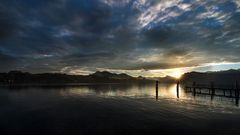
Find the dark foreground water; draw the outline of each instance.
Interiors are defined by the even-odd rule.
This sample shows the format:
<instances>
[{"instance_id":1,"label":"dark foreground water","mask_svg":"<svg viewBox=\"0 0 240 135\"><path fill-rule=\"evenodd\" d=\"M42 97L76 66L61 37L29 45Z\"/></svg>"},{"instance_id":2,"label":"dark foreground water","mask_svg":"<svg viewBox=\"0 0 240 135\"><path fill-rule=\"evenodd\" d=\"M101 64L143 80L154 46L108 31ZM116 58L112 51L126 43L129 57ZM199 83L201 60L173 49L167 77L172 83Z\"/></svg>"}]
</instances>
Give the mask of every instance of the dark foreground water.
<instances>
[{"instance_id":1,"label":"dark foreground water","mask_svg":"<svg viewBox=\"0 0 240 135\"><path fill-rule=\"evenodd\" d=\"M5 87L0 88L0 135L72 135L101 134L106 135L110 134L115 135L139 135L143 134L147 135L154 134L192 134L232 135L240 135L240 110L232 99L218 98L216 96L212 102L208 96L197 96L194 98L191 94L187 94L180 90L180 99L176 99L176 85L159 84L159 98L156 102L155 95L155 85L120 85L114 84L110 85L106 84L104 85L96 85L72 87L44 87L14 88L10 89Z\"/></svg>"}]
</instances>

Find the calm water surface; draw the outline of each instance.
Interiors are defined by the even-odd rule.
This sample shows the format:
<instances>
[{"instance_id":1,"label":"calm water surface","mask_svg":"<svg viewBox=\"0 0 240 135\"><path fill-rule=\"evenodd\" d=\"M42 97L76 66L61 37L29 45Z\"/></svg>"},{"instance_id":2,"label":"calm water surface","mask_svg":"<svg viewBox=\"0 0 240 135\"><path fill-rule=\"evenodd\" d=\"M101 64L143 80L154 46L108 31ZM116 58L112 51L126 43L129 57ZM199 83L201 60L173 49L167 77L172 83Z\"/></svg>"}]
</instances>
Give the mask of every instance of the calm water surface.
<instances>
[{"instance_id":1,"label":"calm water surface","mask_svg":"<svg viewBox=\"0 0 240 135\"><path fill-rule=\"evenodd\" d=\"M157 134L227 134L240 134L240 110L238 106L235 106L235 101L231 99L215 97L211 102L211 96L199 96L193 97L191 93L186 93L180 87L180 99L176 98L176 84L159 84L158 100L156 100L155 84L140 85L134 84L130 85L110 84L103 85L94 85L70 87L39 87L17 88L0 88L0 134L4 135L27 134L60 134L64 135L99 134Z\"/></svg>"}]
</instances>

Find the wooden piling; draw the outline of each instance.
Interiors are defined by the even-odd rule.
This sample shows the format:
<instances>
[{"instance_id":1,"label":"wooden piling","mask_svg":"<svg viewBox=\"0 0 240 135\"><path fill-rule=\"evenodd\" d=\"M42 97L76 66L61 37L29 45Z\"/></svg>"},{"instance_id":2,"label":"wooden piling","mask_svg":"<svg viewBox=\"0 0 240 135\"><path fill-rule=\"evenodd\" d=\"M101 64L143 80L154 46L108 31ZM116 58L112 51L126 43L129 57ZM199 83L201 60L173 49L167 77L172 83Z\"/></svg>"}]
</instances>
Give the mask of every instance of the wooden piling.
<instances>
[{"instance_id":1,"label":"wooden piling","mask_svg":"<svg viewBox=\"0 0 240 135\"><path fill-rule=\"evenodd\" d=\"M235 98L236 104L238 107L239 103L239 90L238 81L236 81L236 85L235 94Z\"/></svg>"},{"instance_id":2,"label":"wooden piling","mask_svg":"<svg viewBox=\"0 0 240 135\"><path fill-rule=\"evenodd\" d=\"M193 95L195 98L196 94L196 88L195 85L196 87L196 82L193 82Z\"/></svg>"},{"instance_id":3,"label":"wooden piling","mask_svg":"<svg viewBox=\"0 0 240 135\"><path fill-rule=\"evenodd\" d=\"M158 83L160 82L156 81L156 100L158 100Z\"/></svg>"},{"instance_id":4,"label":"wooden piling","mask_svg":"<svg viewBox=\"0 0 240 135\"><path fill-rule=\"evenodd\" d=\"M232 88L230 90L230 97L232 97L232 92L234 88L234 85L232 83Z\"/></svg>"},{"instance_id":5,"label":"wooden piling","mask_svg":"<svg viewBox=\"0 0 240 135\"><path fill-rule=\"evenodd\" d=\"M215 93L214 82L211 82L211 100L213 100Z\"/></svg>"},{"instance_id":6,"label":"wooden piling","mask_svg":"<svg viewBox=\"0 0 240 135\"><path fill-rule=\"evenodd\" d=\"M177 98L179 98L179 86L180 82L178 80L176 89L177 93Z\"/></svg>"}]
</instances>

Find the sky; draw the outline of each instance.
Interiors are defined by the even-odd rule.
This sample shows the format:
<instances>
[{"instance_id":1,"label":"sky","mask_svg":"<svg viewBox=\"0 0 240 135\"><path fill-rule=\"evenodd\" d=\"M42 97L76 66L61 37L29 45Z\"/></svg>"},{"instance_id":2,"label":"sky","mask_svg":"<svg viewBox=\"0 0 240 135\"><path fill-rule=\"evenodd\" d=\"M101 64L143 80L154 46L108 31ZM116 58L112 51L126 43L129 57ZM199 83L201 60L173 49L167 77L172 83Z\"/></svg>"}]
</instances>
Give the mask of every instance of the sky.
<instances>
[{"instance_id":1,"label":"sky","mask_svg":"<svg viewBox=\"0 0 240 135\"><path fill-rule=\"evenodd\" d=\"M72 74L80 74L84 75L103 70L118 73L126 73L135 76L166 76L164 75L178 76L184 72L197 71L203 72L208 71L215 71L233 69L240 69L240 0L2 0L0 3L0 72L7 72L11 70L20 70L35 73L52 72Z\"/></svg>"}]
</instances>

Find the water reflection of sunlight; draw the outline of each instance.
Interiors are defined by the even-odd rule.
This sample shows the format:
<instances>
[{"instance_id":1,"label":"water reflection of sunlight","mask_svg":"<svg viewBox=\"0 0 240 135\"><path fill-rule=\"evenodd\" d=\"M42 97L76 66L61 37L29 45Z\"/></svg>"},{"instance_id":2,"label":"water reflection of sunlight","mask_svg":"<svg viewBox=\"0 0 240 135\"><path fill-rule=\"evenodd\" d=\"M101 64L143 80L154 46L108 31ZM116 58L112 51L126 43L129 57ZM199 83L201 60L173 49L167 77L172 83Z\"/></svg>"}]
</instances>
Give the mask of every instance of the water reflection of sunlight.
<instances>
[{"instance_id":1,"label":"water reflection of sunlight","mask_svg":"<svg viewBox=\"0 0 240 135\"><path fill-rule=\"evenodd\" d=\"M156 89L155 84L150 84L146 85L106 85L86 86L82 86L70 88L66 88L60 91L60 94L65 97L69 97L71 98L73 96L77 97L92 96L98 96L106 98L117 98L121 97L140 98L150 98L154 99L156 96ZM217 106L221 105L222 106L234 104L234 101L228 101L231 99L225 99L217 97L215 97L213 101L211 101L209 96L198 95L195 97L190 93L185 93L184 89L180 87L179 90L179 99L179 103L187 105L188 104L203 104L213 106ZM168 99L173 100L177 99L177 97L176 84L159 84L158 95L158 99Z\"/></svg>"},{"instance_id":2,"label":"water reflection of sunlight","mask_svg":"<svg viewBox=\"0 0 240 135\"><path fill-rule=\"evenodd\" d=\"M164 84L160 84L159 91L159 96L165 98L163 97L168 98L175 98L177 97L176 84L167 84L169 85ZM185 96L185 94L181 87L180 86L179 91L180 95L179 93L180 98L186 97Z\"/></svg>"},{"instance_id":3,"label":"water reflection of sunlight","mask_svg":"<svg viewBox=\"0 0 240 135\"><path fill-rule=\"evenodd\" d=\"M86 86L82 87L70 88L67 90L65 90L61 91L61 95L66 96L79 96L90 95L94 95L108 97L124 97L122 96L131 97L144 97L155 96L155 89L154 85L147 85L143 86L136 85L132 85L124 87L111 85L108 85L104 86L100 86L88 87Z\"/></svg>"},{"instance_id":4,"label":"water reflection of sunlight","mask_svg":"<svg viewBox=\"0 0 240 135\"><path fill-rule=\"evenodd\" d=\"M85 86L79 87L69 88L66 90L61 91L61 94L64 96L75 96L94 95L108 97L145 97L150 98L148 97L154 98L156 95L156 89L154 84L148 85L135 85L123 86L117 85L119 86L114 85L96 86ZM176 98L176 84L159 84L159 97L166 98ZM180 93L180 97L184 97L185 94L183 93L181 88L179 89Z\"/></svg>"},{"instance_id":5,"label":"water reflection of sunlight","mask_svg":"<svg viewBox=\"0 0 240 135\"><path fill-rule=\"evenodd\" d=\"M60 94L67 97L70 96L78 96L91 95L95 93L86 87L79 87L77 88L68 88L66 91L65 89L61 91L60 90Z\"/></svg>"}]
</instances>

